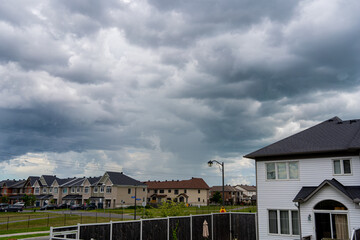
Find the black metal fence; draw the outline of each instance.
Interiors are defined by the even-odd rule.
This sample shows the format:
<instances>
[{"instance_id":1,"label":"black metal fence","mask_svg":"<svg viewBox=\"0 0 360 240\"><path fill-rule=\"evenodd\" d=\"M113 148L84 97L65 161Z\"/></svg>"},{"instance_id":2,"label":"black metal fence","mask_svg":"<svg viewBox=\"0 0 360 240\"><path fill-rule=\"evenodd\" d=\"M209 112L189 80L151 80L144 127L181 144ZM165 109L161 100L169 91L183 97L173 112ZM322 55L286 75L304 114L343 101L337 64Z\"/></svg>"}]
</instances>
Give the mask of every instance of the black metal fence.
<instances>
[{"instance_id":1,"label":"black metal fence","mask_svg":"<svg viewBox=\"0 0 360 240\"><path fill-rule=\"evenodd\" d=\"M77 224L77 238L85 240L121 240L119 239L136 240L194 240L204 239L215 240L230 239L245 240L256 240L256 213L236 213L230 212L228 213L216 213L204 215L194 215L177 217L173 217L150 219L143 219L135 221L112 222L97 224ZM55 240L56 234L61 236L62 228L51 228L51 238ZM203 234L205 221L206 219L209 236L206 239ZM68 230L69 226L63 230Z\"/></svg>"}]
</instances>

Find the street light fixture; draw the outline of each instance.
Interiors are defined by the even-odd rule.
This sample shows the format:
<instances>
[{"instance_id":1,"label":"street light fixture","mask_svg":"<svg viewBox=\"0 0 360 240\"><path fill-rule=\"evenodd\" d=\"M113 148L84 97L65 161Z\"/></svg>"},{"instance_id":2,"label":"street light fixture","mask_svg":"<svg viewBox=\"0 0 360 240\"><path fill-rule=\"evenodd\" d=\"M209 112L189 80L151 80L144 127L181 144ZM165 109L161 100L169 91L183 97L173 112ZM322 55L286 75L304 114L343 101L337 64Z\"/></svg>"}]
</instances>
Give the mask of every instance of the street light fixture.
<instances>
[{"instance_id":1,"label":"street light fixture","mask_svg":"<svg viewBox=\"0 0 360 240\"><path fill-rule=\"evenodd\" d=\"M222 172L222 204L224 207L224 196L225 198L224 193L224 162L221 162L221 163L216 160L212 160L208 161L208 166L211 167L212 167L213 164L216 163L221 166Z\"/></svg>"}]
</instances>

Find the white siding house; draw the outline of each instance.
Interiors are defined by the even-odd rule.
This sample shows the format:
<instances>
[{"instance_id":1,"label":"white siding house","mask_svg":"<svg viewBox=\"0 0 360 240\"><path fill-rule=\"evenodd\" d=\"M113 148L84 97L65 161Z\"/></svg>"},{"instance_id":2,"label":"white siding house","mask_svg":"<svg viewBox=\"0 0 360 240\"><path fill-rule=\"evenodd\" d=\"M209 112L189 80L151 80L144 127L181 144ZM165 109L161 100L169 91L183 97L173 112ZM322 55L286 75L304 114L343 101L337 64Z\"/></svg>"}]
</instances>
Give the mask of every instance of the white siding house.
<instances>
[{"instance_id":1,"label":"white siding house","mask_svg":"<svg viewBox=\"0 0 360 240\"><path fill-rule=\"evenodd\" d=\"M349 239L353 229L360 229L360 161L359 157L360 143L360 120L343 121L336 117L245 156L256 160L258 215L258 235L260 240L284 239L318 239Z\"/></svg>"}]
</instances>

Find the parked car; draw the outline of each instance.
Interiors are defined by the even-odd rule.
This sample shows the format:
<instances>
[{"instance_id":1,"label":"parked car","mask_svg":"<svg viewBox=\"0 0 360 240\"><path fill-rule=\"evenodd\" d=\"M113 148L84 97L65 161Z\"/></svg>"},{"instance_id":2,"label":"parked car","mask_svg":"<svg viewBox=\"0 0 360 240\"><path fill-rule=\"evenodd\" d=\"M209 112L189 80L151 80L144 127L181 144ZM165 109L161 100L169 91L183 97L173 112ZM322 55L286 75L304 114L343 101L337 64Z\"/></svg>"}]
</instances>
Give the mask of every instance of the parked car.
<instances>
[{"instance_id":1,"label":"parked car","mask_svg":"<svg viewBox=\"0 0 360 240\"><path fill-rule=\"evenodd\" d=\"M84 205L80 204L74 204L76 205L72 205L70 208L70 210L84 210Z\"/></svg>"},{"instance_id":2,"label":"parked car","mask_svg":"<svg viewBox=\"0 0 360 240\"><path fill-rule=\"evenodd\" d=\"M65 209L70 207L66 204L65 203L57 205L57 209Z\"/></svg>"},{"instance_id":3,"label":"parked car","mask_svg":"<svg viewBox=\"0 0 360 240\"><path fill-rule=\"evenodd\" d=\"M9 204L5 203L0 203L0 212L4 212L5 208L7 208Z\"/></svg>"},{"instance_id":4,"label":"parked car","mask_svg":"<svg viewBox=\"0 0 360 240\"><path fill-rule=\"evenodd\" d=\"M50 210L57 209L57 206L52 204L48 204L50 205L46 205L40 208L40 210Z\"/></svg>"},{"instance_id":5,"label":"parked car","mask_svg":"<svg viewBox=\"0 0 360 240\"><path fill-rule=\"evenodd\" d=\"M86 205L84 209L87 210L93 210L97 209L97 208L95 204L88 204L90 205Z\"/></svg>"},{"instance_id":6,"label":"parked car","mask_svg":"<svg viewBox=\"0 0 360 240\"><path fill-rule=\"evenodd\" d=\"M3 211L6 212L19 212L23 211L23 206L15 205L8 205L8 206L3 208Z\"/></svg>"},{"instance_id":7,"label":"parked car","mask_svg":"<svg viewBox=\"0 0 360 240\"><path fill-rule=\"evenodd\" d=\"M14 204L12 205L24 207L25 205L25 203L23 202L17 202Z\"/></svg>"}]
</instances>

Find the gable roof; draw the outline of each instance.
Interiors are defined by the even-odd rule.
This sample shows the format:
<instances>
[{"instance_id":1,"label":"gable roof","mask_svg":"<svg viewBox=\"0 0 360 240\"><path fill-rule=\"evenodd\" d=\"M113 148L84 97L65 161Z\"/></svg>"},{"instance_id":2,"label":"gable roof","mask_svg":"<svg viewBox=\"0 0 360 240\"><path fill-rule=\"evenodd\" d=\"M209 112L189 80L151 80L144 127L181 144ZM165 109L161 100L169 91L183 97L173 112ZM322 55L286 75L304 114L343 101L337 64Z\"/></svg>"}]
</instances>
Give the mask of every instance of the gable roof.
<instances>
[{"instance_id":1,"label":"gable roof","mask_svg":"<svg viewBox=\"0 0 360 240\"><path fill-rule=\"evenodd\" d=\"M334 188L350 199L355 202L359 199L360 199L360 186L345 186L343 185L338 181L334 178L330 180L324 180L319 186L315 187L316 186L306 187L302 187L302 188L296 196L293 201L294 202L304 202L308 201L308 200L325 186L328 185Z\"/></svg>"},{"instance_id":2,"label":"gable roof","mask_svg":"<svg viewBox=\"0 0 360 240\"><path fill-rule=\"evenodd\" d=\"M206 183L202 178L192 178L188 180L181 180L173 181L175 180L169 181L149 181L145 182L149 189L209 189L209 187Z\"/></svg>"},{"instance_id":3,"label":"gable roof","mask_svg":"<svg viewBox=\"0 0 360 240\"><path fill-rule=\"evenodd\" d=\"M32 185L36 182L35 181L39 179L41 177L35 176L29 176L28 178L31 186L34 186Z\"/></svg>"},{"instance_id":4,"label":"gable roof","mask_svg":"<svg viewBox=\"0 0 360 240\"><path fill-rule=\"evenodd\" d=\"M51 186L51 185L56 178L56 175L42 175L43 178L47 186Z\"/></svg>"},{"instance_id":5,"label":"gable roof","mask_svg":"<svg viewBox=\"0 0 360 240\"><path fill-rule=\"evenodd\" d=\"M88 177L87 179L89 182L91 186L96 185L98 182L99 180L100 182L101 176L98 177Z\"/></svg>"},{"instance_id":6,"label":"gable roof","mask_svg":"<svg viewBox=\"0 0 360 240\"><path fill-rule=\"evenodd\" d=\"M239 190L234 187L227 185L225 185L224 188L224 192L238 192ZM214 192L219 191L217 192L222 192L222 186L213 186L210 188L210 192Z\"/></svg>"},{"instance_id":7,"label":"gable roof","mask_svg":"<svg viewBox=\"0 0 360 240\"><path fill-rule=\"evenodd\" d=\"M344 151L349 152L360 151L360 119L343 121L337 117L333 117L333 118L293 135L272 144L246 155L245 157L255 159L273 156L283 156L296 155L311 154L335 152L340 152Z\"/></svg>"},{"instance_id":8,"label":"gable roof","mask_svg":"<svg viewBox=\"0 0 360 240\"><path fill-rule=\"evenodd\" d=\"M108 175L111 182L115 185L119 185L136 186L142 186L145 184L143 183L128 176L127 176L121 172L112 172L106 171L108 172L104 173Z\"/></svg>"}]
</instances>

